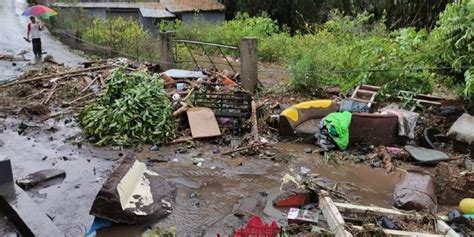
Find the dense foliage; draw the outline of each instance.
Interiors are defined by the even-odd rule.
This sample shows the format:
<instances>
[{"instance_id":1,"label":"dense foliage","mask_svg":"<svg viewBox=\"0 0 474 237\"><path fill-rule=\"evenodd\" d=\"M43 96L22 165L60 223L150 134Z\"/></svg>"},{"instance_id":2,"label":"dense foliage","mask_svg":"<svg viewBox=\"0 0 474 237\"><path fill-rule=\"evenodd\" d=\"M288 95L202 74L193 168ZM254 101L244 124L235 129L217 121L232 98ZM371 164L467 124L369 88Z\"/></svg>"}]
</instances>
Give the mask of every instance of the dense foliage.
<instances>
[{"instance_id":1,"label":"dense foliage","mask_svg":"<svg viewBox=\"0 0 474 237\"><path fill-rule=\"evenodd\" d=\"M136 72L128 73L122 68L118 68L113 71L107 79L108 85L105 92L98 101L87 107L81 112L80 119L82 125L87 136L93 136L97 138L97 145L131 146L143 143L153 144L166 142L173 138L174 130L174 124L171 113L171 104L164 91L164 81L156 76L150 77L146 72Z\"/></svg>"},{"instance_id":2,"label":"dense foliage","mask_svg":"<svg viewBox=\"0 0 474 237\"><path fill-rule=\"evenodd\" d=\"M455 4L450 4L440 16L434 29L429 30L410 27L391 30L385 24L386 18L377 20L374 14L364 13L352 17L335 10L330 13L325 24L306 24L304 31L291 35L288 29L279 27L277 23L266 15L251 17L247 14L238 14L234 20L212 25L202 22L186 25L181 22L163 23L160 26L162 30L175 30L178 38L187 38L220 43L238 45L242 36L254 36L259 38L259 56L261 60L281 63L286 65L292 74L291 86L296 90L311 92L315 88L330 85L339 85L345 90L362 83L367 83L383 86L386 92L403 89L417 92L430 93L436 83L444 82L449 88L461 92L466 96L472 96L474 85L469 67L472 67L473 53L473 0Z\"/></svg>"},{"instance_id":3,"label":"dense foliage","mask_svg":"<svg viewBox=\"0 0 474 237\"><path fill-rule=\"evenodd\" d=\"M365 12L372 13L377 20L381 19L385 16L387 25L391 28L406 27L416 27L420 28L433 26L439 13L444 10L447 3L454 2L451 0L395 0L391 1L369 0L311 0L299 1L277 0L219 0L226 5L226 14L229 20L233 18L239 12L247 12L252 16L258 16L262 11L266 12L281 25L285 25L294 30L300 30L304 28L304 23L323 23L329 18L329 14L332 9L337 9L347 15L352 16Z\"/></svg>"},{"instance_id":4,"label":"dense foliage","mask_svg":"<svg viewBox=\"0 0 474 237\"><path fill-rule=\"evenodd\" d=\"M84 40L105 47L109 48L116 52L118 52L124 56L128 55L132 57L148 59L153 59L159 55L159 41L145 31L138 22L119 17L118 18L103 20L105 19L96 19L89 23L83 33L82 32Z\"/></svg>"}]
</instances>

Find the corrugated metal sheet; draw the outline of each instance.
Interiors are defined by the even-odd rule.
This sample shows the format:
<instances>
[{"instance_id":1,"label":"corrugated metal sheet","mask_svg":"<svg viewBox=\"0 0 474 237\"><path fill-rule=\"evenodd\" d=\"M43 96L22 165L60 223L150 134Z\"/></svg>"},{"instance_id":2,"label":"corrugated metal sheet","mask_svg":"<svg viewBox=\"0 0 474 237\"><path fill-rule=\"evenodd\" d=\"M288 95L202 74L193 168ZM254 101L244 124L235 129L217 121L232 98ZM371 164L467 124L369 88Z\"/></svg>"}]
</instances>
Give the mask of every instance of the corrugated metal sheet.
<instances>
[{"instance_id":1,"label":"corrugated metal sheet","mask_svg":"<svg viewBox=\"0 0 474 237\"><path fill-rule=\"evenodd\" d=\"M171 18L175 17L175 15L163 9L149 8L145 8L143 7L139 9L141 14L143 17L154 18Z\"/></svg>"},{"instance_id":2,"label":"corrugated metal sheet","mask_svg":"<svg viewBox=\"0 0 474 237\"><path fill-rule=\"evenodd\" d=\"M222 4L214 0L160 0L160 3L169 11L173 13L189 12L194 11L224 11L226 7Z\"/></svg>"},{"instance_id":3,"label":"corrugated metal sheet","mask_svg":"<svg viewBox=\"0 0 474 237\"><path fill-rule=\"evenodd\" d=\"M122 8L133 9L144 8L157 9L166 10L164 6L158 2L141 2L137 3L127 2L86 2L70 3L60 2L56 2L51 4L51 6L56 7L68 7L91 8Z\"/></svg>"}]
</instances>

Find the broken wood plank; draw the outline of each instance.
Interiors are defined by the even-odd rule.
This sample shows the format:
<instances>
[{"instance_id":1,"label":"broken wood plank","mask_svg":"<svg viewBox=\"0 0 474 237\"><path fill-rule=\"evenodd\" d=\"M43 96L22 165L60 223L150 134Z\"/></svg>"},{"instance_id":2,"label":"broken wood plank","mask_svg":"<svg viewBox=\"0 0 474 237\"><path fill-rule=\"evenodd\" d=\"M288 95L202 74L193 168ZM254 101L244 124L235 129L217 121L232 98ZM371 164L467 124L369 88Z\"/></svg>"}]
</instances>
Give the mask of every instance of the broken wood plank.
<instances>
[{"instance_id":1,"label":"broken wood plank","mask_svg":"<svg viewBox=\"0 0 474 237\"><path fill-rule=\"evenodd\" d=\"M437 231L440 233L443 233L445 236L450 237L460 237L460 235L453 230L449 225L442 220L440 220L438 219L435 226Z\"/></svg>"},{"instance_id":2,"label":"broken wood plank","mask_svg":"<svg viewBox=\"0 0 474 237\"><path fill-rule=\"evenodd\" d=\"M256 103L253 99L251 103L252 113L251 117L252 123L252 130L251 132L254 139L253 143L259 143L258 123L257 116L257 108Z\"/></svg>"},{"instance_id":3,"label":"broken wood plank","mask_svg":"<svg viewBox=\"0 0 474 237\"><path fill-rule=\"evenodd\" d=\"M395 236L400 237L407 236L426 237L446 237L446 235L434 234L432 234L417 232L404 231L387 229L382 229L384 233L388 235L389 236ZM363 227L361 226L354 226L354 225L350 227L359 230L363 230Z\"/></svg>"},{"instance_id":4,"label":"broken wood plank","mask_svg":"<svg viewBox=\"0 0 474 237\"><path fill-rule=\"evenodd\" d=\"M187 111L189 107L188 104L181 102L180 105L181 103L181 107L175 111L174 111L172 115L174 116L172 117L177 117L181 115L183 113Z\"/></svg>"},{"instance_id":5,"label":"broken wood plank","mask_svg":"<svg viewBox=\"0 0 474 237\"><path fill-rule=\"evenodd\" d=\"M375 214L386 215L391 215L406 216L411 217L415 219L421 219L424 218L420 215L416 213L410 212L403 212L398 210L385 208L371 206L367 206L357 205L346 203L342 203L334 202L335 205L341 212L348 211L355 213L364 213L371 212Z\"/></svg>"},{"instance_id":6,"label":"broken wood plank","mask_svg":"<svg viewBox=\"0 0 474 237\"><path fill-rule=\"evenodd\" d=\"M92 93L87 94L72 101L68 102L64 102L63 104L68 105L70 105L81 100L94 95L96 94L92 92Z\"/></svg>"},{"instance_id":7,"label":"broken wood plank","mask_svg":"<svg viewBox=\"0 0 474 237\"><path fill-rule=\"evenodd\" d=\"M77 70L54 74L38 77L16 81L2 85L0 87L7 87L13 85L20 84L41 80L57 77L72 76L72 74L85 73L83 72L97 71L109 68L113 66L114 65L103 65L105 66L100 66L83 69Z\"/></svg>"},{"instance_id":8,"label":"broken wood plank","mask_svg":"<svg viewBox=\"0 0 474 237\"><path fill-rule=\"evenodd\" d=\"M332 232L335 233L336 237L352 237L353 235L344 228L346 224L342 216L336 206L333 202L328 196L329 195L326 191L321 191L319 197L319 206L323 213L324 217L325 217Z\"/></svg>"},{"instance_id":9,"label":"broken wood plank","mask_svg":"<svg viewBox=\"0 0 474 237\"><path fill-rule=\"evenodd\" d=\"M90 88L89 87L93 85L100 77L100 75L98 76L96 76L84 89L80 91L80 94L84 93L86 91L88 91L86 90Z\"/></svg>"},{"instance_id":10,"label":"broken wood plank","mask_svg":"<svg viewBox=\"0 0 474 237\"><path fill-rule=\"evenodd\" d=\"M57 87L57 84L55 83L52 89L51 90L51 91L48 95L46 99L44 100L42 104L46 104L44 105L48 104L49 100L51 99L53 95L56 91Z\"/></svg>"},{"instance_id":11,"label":"broken wood plank","mask_svg":"<svg viewBox=\"0 0 474 237\"><path fill-rule=\"evenodd\" d=\"M213 111L211 109L199 107L200 108L192 108L187 111L188 118L189 124L193 138L204 138L211 137L220 136L221 134L218 124Z\"/></svg>"}]
</instances>

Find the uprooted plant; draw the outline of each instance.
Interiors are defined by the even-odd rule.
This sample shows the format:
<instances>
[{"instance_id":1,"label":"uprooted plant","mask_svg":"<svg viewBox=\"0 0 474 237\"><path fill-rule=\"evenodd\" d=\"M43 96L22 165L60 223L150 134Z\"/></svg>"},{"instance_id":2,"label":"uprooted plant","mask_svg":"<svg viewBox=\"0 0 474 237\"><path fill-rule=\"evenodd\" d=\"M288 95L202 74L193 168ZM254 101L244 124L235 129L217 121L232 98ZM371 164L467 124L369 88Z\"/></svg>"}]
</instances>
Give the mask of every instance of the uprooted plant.
<instances>
[{"instance_id":1,"label":"uprooted plant","mask_svg":"<svg viewBox=\"0 0 474 237\"><path fill-rule=\"evenodd\" d=\"M127 147L145 143L150 144L167 142L173 138L175 125L172 116L171 104L164 90L164 81L156 75L151 76L144 72L135 72L127 73L124 68L118 68L113 71L107 79L107 88L104 94L95 103L88 106L81 112L80 121L86 135L90 137L93 136L97 138L96 145L113 145L123 147Z\"/></svg>"}]
</instances>

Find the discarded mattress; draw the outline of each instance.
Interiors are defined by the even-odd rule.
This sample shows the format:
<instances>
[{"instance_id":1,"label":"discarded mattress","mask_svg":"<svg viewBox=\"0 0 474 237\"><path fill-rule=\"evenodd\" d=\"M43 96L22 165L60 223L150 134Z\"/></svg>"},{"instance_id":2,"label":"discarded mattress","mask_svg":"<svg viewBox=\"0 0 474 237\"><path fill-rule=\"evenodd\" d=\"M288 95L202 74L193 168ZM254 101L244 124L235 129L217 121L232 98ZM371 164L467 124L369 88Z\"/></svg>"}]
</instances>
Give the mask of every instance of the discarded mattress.
<instances>
[{"instance_id":1,"label":"discarded mattress","mask_svg":"<svg viewBox=\"0 0 474 237\"><path fill-rule=\"evenodd\" d=\"M136 161L133 156L127 156L109 177L99 192L94 201L91 209L90 214L116 223L133 224L137 224L161 219L171 213L172 207L176 194L176 189L162 177L152 172L147 170L144 163Z\"/></svg>"},{"instance_id":2,"label":"discarded mattress","mask_svg":"<svg viewBox=\"0 0 474 237\"><path fill-rule=\"evenodd\" d=\"M443 161L449 160L449 159L448 155L443 152L437 150L424 148L423 147L405 146L405 149L410 155L413 159L419 162L426 163L437 163Z\"/></svg>"},{"instance_id":3,"label":"discarded mattress","mask_svg":"<svg viewBox=\"0 0 474 237\"><path fill-rule=\"evenodd\" d=\"M280 117L280 127L279 131L281 136L311 136L317 132L318 128L319 121L330 113L338 111L338 107L336 102L331 100L315 100L311 101L308 101L297 104L290 107L281 112Z\"/></svg>"}]
</instances>

